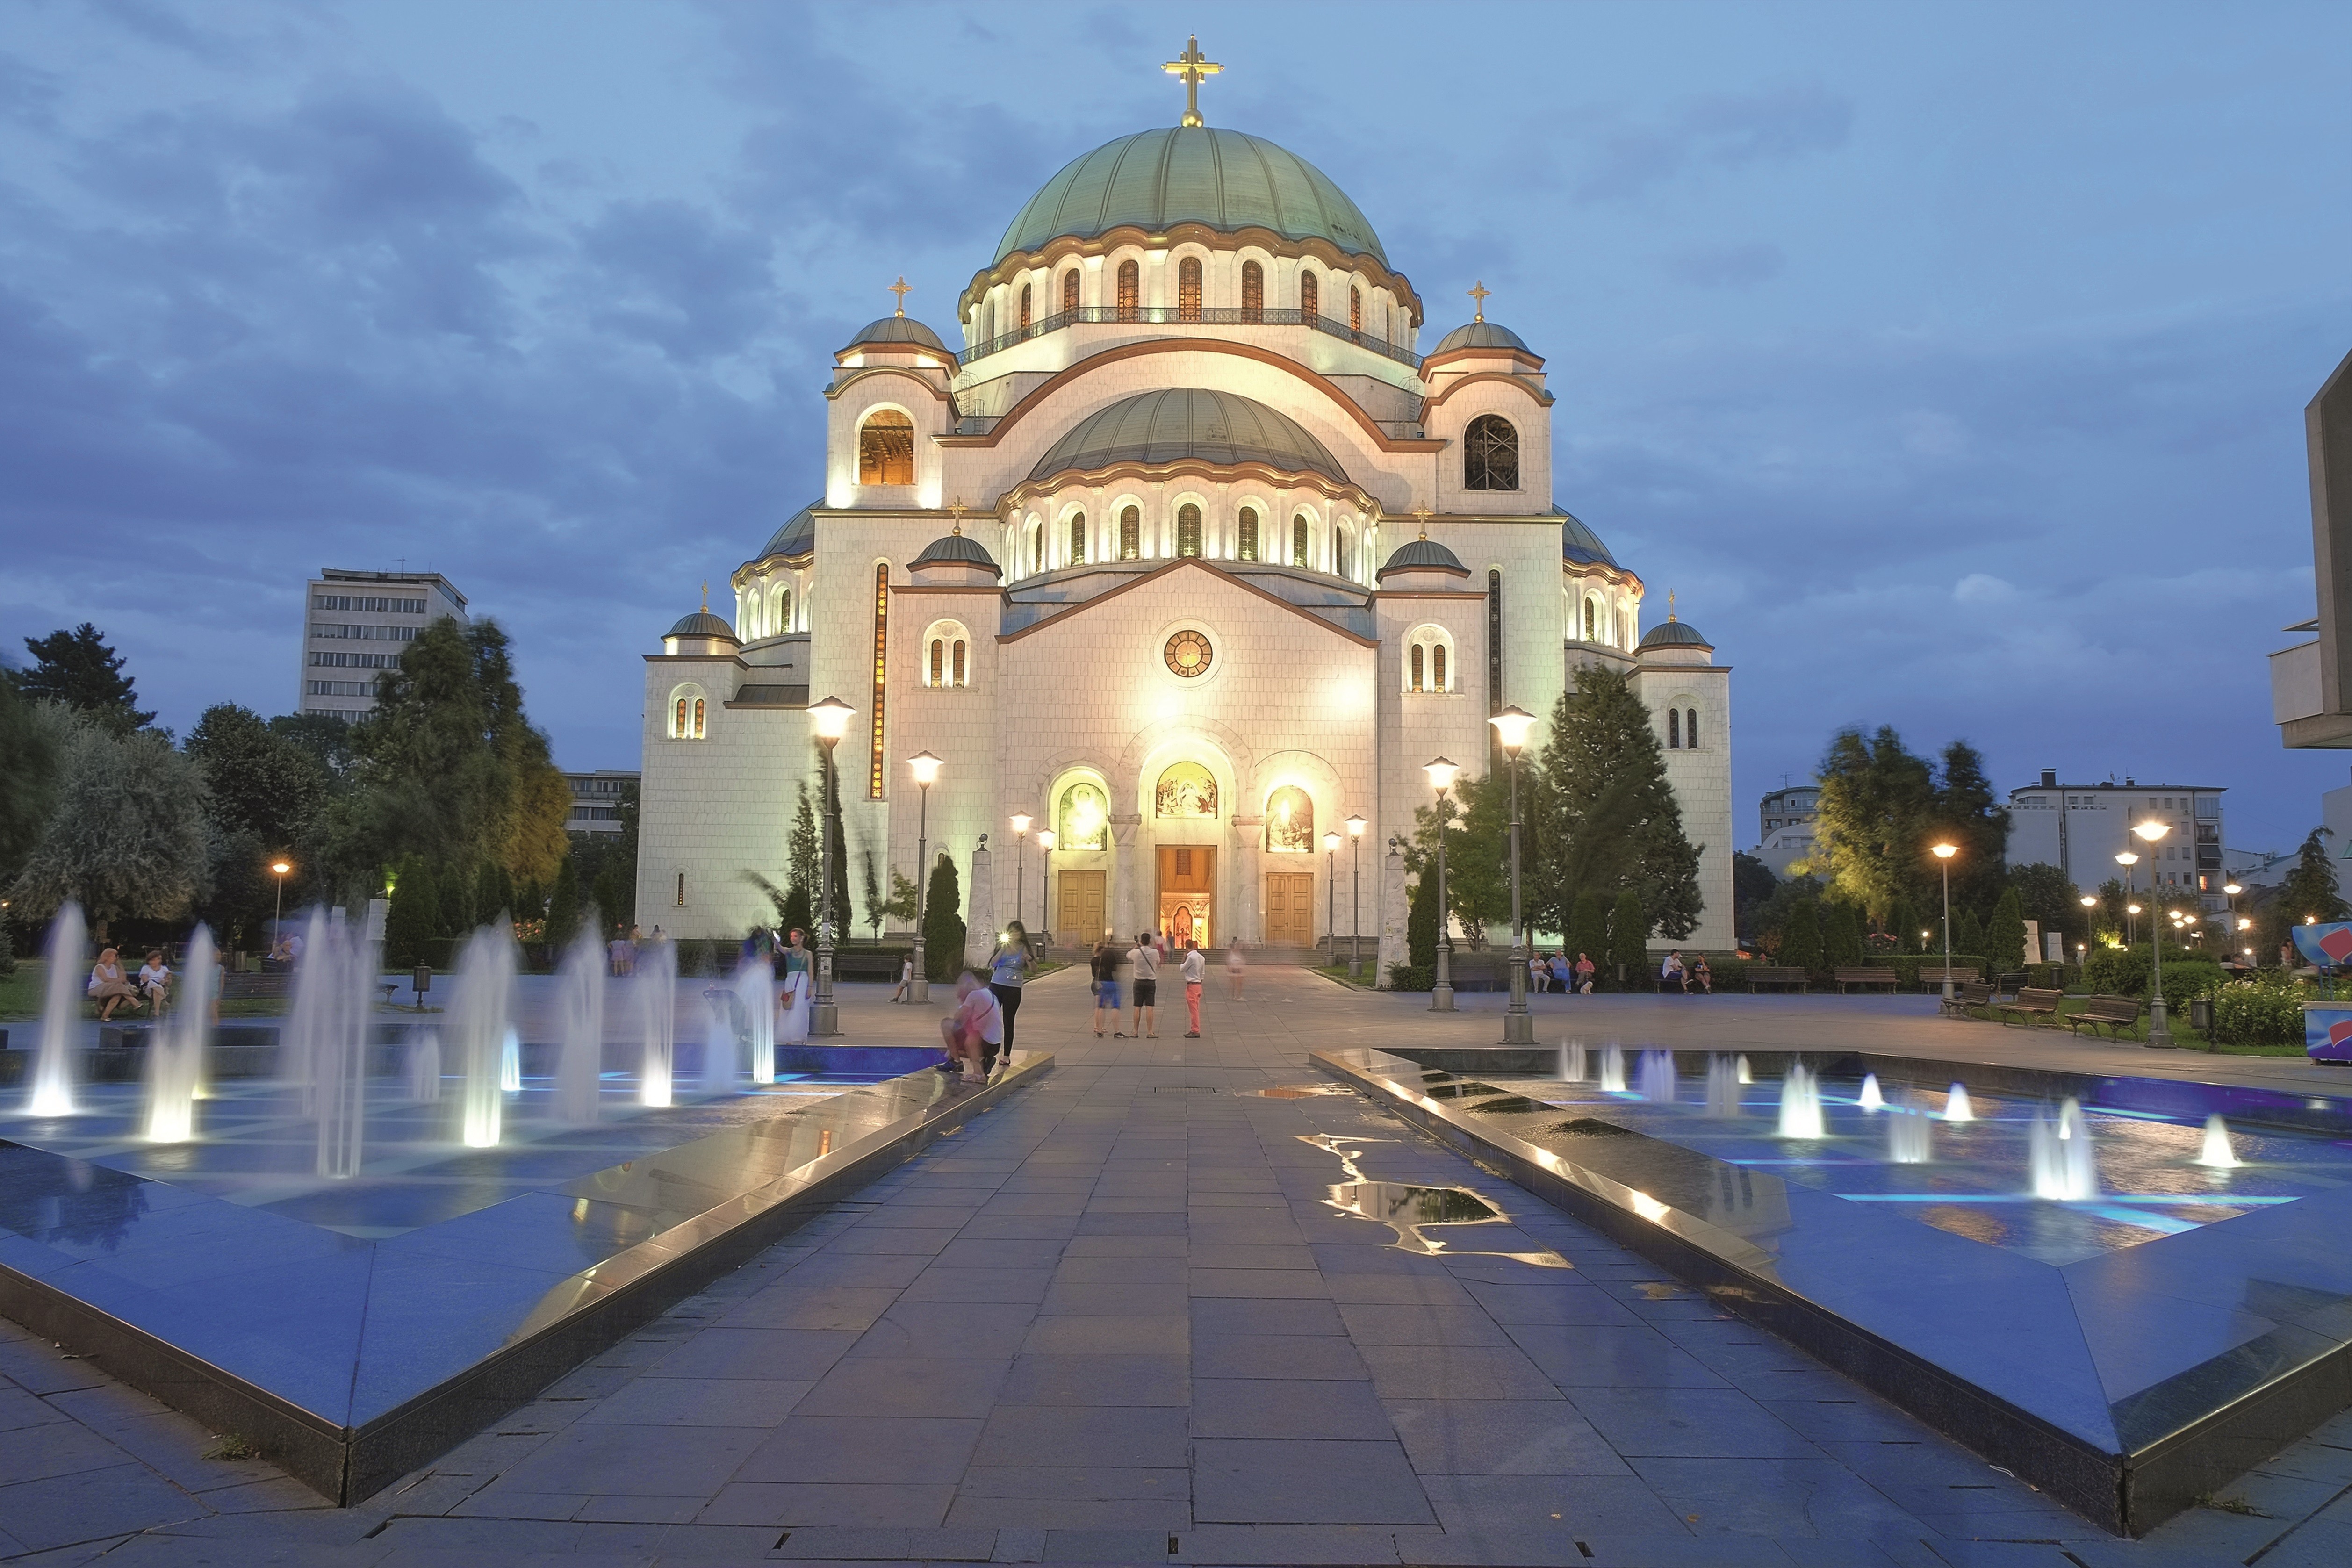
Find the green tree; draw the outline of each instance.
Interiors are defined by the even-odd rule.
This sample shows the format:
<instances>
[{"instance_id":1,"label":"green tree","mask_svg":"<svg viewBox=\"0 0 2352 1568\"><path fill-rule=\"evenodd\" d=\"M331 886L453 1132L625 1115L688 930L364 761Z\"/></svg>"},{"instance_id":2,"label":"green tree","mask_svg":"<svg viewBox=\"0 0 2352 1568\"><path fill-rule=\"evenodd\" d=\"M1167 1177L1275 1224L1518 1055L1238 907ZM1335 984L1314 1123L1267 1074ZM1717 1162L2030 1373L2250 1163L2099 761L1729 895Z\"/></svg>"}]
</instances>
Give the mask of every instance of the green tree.
<instances>
[{"instance_id":1,"label":"green tree","mask_svg":"<svg viewBox=\"0 0 2352 1568\"><path fill-rule=\"evenodd\" d=\"M53 717L18 693L13 679L0 678L0 889L13 883L41 834L54 806L60 747L69 727L61 715Z\"/></svg>"},{"instance_id":2,"label":"green tree","mask_svg":"<svg viewBox=\"0 0 2352 1568\"><path fill-rule=\"evenodd\" d=\"M1758 934L1753 919L1759 908L1770 899L1780 879L1760 858L1736 851L1733 857L1735 923L1735 935L1749 939Z\"/></svg>"},{"instance_id":3,"label":"green tree","mask_svg":"<svg viewBox=\"0 0 2352 1568\"><path fill-rule=\"evenodd\" d=\"M184 749L205 781L205 820L210 851L210 892L198 912L231 947L239 947L279 906L278 879L268 868L283 858L295 868L285 890L298 905L323 889L314 855L318 816L333 782L313 755L251 711L232 703L208 708L188 736Z\"/></svg>"},{"instance_id":4,"label":"green tree","mask_svg":"<svg viewBox=\"0 0 2352 1568\"><path fill-rule=\"evenodd\" d=\"M583 914L576 864L568 856L559 866L548 900L546 942L551 952L560 952L568 947L578 933Z\"/></svg>"},{"instance_id":5,"label":"green tree","mask_svg":"<svg viewBox=\"0 0 2352 1568\"><path fill-rule=\"evenodd\" d=\"M1648 965L1647 941L1652 926L1638 892L1629 886L1618 893L1610 922L1611 961L1622 984L1637 984L1645 974Z\"/></svg>"},{"instance_id":6,"label":"green tree","mask_svg":"<svg viewBox=\"0 0 2352 1568\"><path fill-rule=\"evenodd\" d=\"M1980 957L1985 955L1985 931L1981 921L1974 910L1962 906L1955 912L1951 948L1953 954Z\"/></svg>"},{"instance_id":7,"label":"green tree","mask_svg":"<svg viewBox=\"0 0 2352 1568\"><path fill-rule=\"evenodd\" d=\"M396 868L384 929L385 963L399 970L429 961L440 949L436 940L443 935L437 880L427 863L415 857L406 858Z\"/></svg>"},{"instance_id":8,"label":"green tree","mask_svg":"<svg viewBox=\"0 0 2352 1568\"><path fill-rule=\"evenodd\" d=\"M1860 915L1853 906L1843 900L1832 900L1824 906L1822 922L1822 966L1828 970L1862 964L1865 955Z\"/></svg>"},{"instance_id":9,"label":"green tree","mask_svg":"<svg viewBox=\"0 0 2352 1568\"><path fill-rule=\"evenodd\" d=\"M1986 775L1981 754L1965 742L1955 740L1945 747L1937 780L1934 814L1937 831L1956 840L1959 848L1951 867L1954 899L1979 910L1992 904L2006 885L2006 848L2011 820ZM1919 860L1923 872L1927 862L1923 851Z\"/></svg>"},{"instance_id":10,"label":"green tree","mask_svg":"<svg viewBox=\"0 0 2352 1568\"><path fill-rule=\"evenodd\" d=\"M58 762L55 804L8 894L19 917L45 917L69 899L84 906L100 936L115 919L181 920L207 891L210 858L204 816L205 791L202 777L185 755L156 731L142 730L119 735L106 722L88 715L51 706Z\"/></svg>"},{"instance_id":11,"label":"green tree","mask_svg":"<svg viewBox=\"0 0 2352 1568\"><path fill-rule=\"evenodd\" d=\"M899 922L902 929L911 929L919 912L919 885L893 868L891 871L891 896L883 907L883 914L890 920Z\"/></svg>"},{"instance_id":12,"label":"green tree","mask_svg":"<svg viewBox=\"0 0 2352 1568\"><path fill-rule=\"evenodd\" d=\"M1922 952L1922 931L1926 929L1917 908L1908 896L1897 896L1885 918L1885 929L1895 942L1894 950L1896 953L1909 955Z\"/></svg>"},{"instance_id":13,"label":"green tree","mask_svg":"<svg viewBox=\"0 0 2352 1568\"><path fill-rule=\"evenodd\" d=\"M439 934L451 938L464 937L484 921L476 906L475 894L478 879L459 865L453 863L443 868L437 879Z\"/></svg>"},{"instance_id":14,"label":"green tree","mask_svg":"<svg viewBox=\"0 0 2352 1568\"><path fill-rule=\"evenodd\" d=\"M16 672L12 679L18 691L30 701L54 701L86 714L111 734L121 736L151 725L156 714L138 710L133 679L121 673L124 662L90 622L85 622L72 631L59 630L46 637L23 639L37 661L32 668Z\"/></svg>"},{"instance_id":15,"label":"green tree","mask_svg":"<svg viewBox=\"0 0 2352 1568\"><path fill-rule=\"evenodd\" d=\"M887 901L880 891L876 858L870 847L861 849L859 854L866 922L870 927L876 941L879 942L887 912Z\"/></svg>"},{"instance_id":16,"label":"green tree","mask_svg":"<svg viewBox=\"0 0 2352 1568\"><path fill-rule=\"evenodd\" d=\"M2285 876L2274 903L2292 922L2302 923L2314 917L2324 922L2346 920L2347 911L2325 841L2331 830L2322 826L2312 829L2300 847L2295 865Z\"/></svg>"},{"instance_id":17,"label":"green tree","mask_svg":"<svg viewBox=\"0 0 2352 1568\"><path fill-rule=\"evenodd\" d=\"M1590 956L1595 965L1604 968L1610 963L1608 905L1597 890L1589 889L1578 895L1567 931L1566 951L1571 965L1580 955Z\"/></svg>"},{"instance_id":18,"label":"green tree","mask_svg":"<svg viewBox=\"0 0 2352 1568\"><path fill-rule=\"evenodd\" d=\"M784 916L793 928L808 931L814 926L812 912L820 873L818 826L811 795L805 781L799 784L793 825L787 840L786 894L793 901Z\"/></svg>"},{"instance_id":19,"label":"green tree","mask_svg":"<svg viewBox=\"0 0 2352 1568\"><path fill-rule=\"evenodd\" d=\"M478 923L492 923L501 917L515 918L519 916L517 895L511 878L496 861L484 861L477 876L473 904Z\"/></svg>"},{"instance_id":20,"label":"green tree","mask_svg":"<svg viewBox=\"0 0 2352 1568\"><path fill-rule=\"evenodd\" d=\"M1792 868L1815 874L1840 897L1884 921L1898 899L1916 893L1921 873L1918 866L1935 805L1934 777L1927 762L1908 752L1893 727L1882 726L1873 734L1850 727L1834 735L1819 768L1815 848L1806 860Z\"/></svg>"},{"instance_id":21,"label":"green tree","mask_svg":"<svg viewBox=\"0 0 2352 1568\"><path fill-rule=\"evenodd\" d=\"M2075 942L2089 942L2089 913L2080 902L2081 893L2061 868L2043 863L2033 863L2011 868L2010 886L2018 895L2021 918L2035 921L2041 932L2061 932L2071 956Z\"/></svg>"},{"instance_id":22,"label":"green tree","mask_svg":"<svg viewBox=\"0 0 2352 1568\"><path fill-rule=\"evenodd\" d=\"M267 721L271 731L309 756L326 777L340 783L352 773L356 759L352 745L353 725L336 712L308 712L276 716Z\"/></svg>"},{"instance_id":23,"label":"green tree","mask_svg":"<svg viewBox=\"0 0 2352 1568\"><path fill-rule=\"evenodd\" d=\"M626 920L619 913L625 909L625 900L620 889L614 867L608 864L597 872L593 887L593 904L600 916L600 933L626 926Z\"/></svg>"},{"instance_id":24,"label":"green tree","mask_svg":"<svg viewBox=\"0 0 2352 1568\"><path fill-rule=\"evenodd\" d=\"M1782 929L1780 947L1776 956L1782 964L1812 973L1823 968L1824 945L1816 903L1811 898L1802 898L1794 902Z\"/></svg>"},{"instance_id":25,"label":"green tree","mask_svg":"<svg viewBox=\"0 0 2352 1568\"><path fill-rule=\"evenodd\" d=\"M1407 925L1407 963L1414 967L1428 968L1434 966L1439 923L1436 873L1433 859L1412 884L1408 897Z\"/></svg>"},{"instance_id":26,"label":"green tree","mask_svg":"<svg viewBox=\"0 0 2352 1568\"><path fill-rule=\"evenodd\" d=\"M1578 670L1575 688L1559 698L1533 773L1537 782L1523 801L1523 817L1533 822L1537 848L1530 904L1537 924L1561 930L1572 913L1576 897L1589 889L1609 898L1629 890L1658 931L1672 938L1685 938L1696 926L1704 907L1696 875L1700 849L1687 840L1650 711L1623 674L1593 665Z\"/></svg>"},{"instance_id":27,"label":"green tree","mask_svg":"<svg viewBox=\"0 0 2352 1568\"><path fill-rule=\"evenodd\" d=\"M837 765L820 752L820 764L831 785L825 814L824 830L829 857L824 879L830 884L832 920L836 937L853 926L855 912L850 898L849 873L843 825L843 806ZM814 888L817 879L813 878L810 885Z\"/></svg>"},{"instance_id":28,"label":"green tree","mask_svg":"<svg viewBox=\"0 0 2352 1568\"><path fill-rule=\"evenodd\" d=\"M2019 891L2013 885L2001 894L1987 921L1983 933L1984 952L1995 975L2028 961L2024 950L2026 929Z\"/></svg>"},{"instance_id":29,"label":"green tree","mask_svg":"<svg viewBox=\"0 0 2352 1568\"><path fill-rule=\"evenodd\" d=\"M960 879L953 859L943 851L938 855L926 893L923 931L926 945L925 968L928 980L950 981L961 967L967 929L962 916Z\"/></svg>"}]
</instances>

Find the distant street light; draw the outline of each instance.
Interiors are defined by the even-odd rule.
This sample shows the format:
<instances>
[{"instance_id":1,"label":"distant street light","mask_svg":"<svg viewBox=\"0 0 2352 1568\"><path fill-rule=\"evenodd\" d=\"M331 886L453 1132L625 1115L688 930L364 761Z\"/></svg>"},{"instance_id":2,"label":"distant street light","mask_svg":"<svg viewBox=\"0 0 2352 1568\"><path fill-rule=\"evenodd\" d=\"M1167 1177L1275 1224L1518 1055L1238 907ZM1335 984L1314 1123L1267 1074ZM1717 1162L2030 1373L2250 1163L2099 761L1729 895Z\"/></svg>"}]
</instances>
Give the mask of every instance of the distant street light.
<instances>
[{"instance_id":1,"label":"distant street light","mask_svg":"<svg viewBox=\"0 0 2352 1568\"><path fill-rule=\"evenodd\" d=\"M2130 898L2134 890L2134 868L2139 858L2136 853L2127 850L2116 855L2115 859L2126 870L2126 899ZM2126 946L2132 945L2136 940L2135 924L2127 918ZM2126 903L2127 915L2136 915L2138 911L2137 905Z\"/></svg>"},{"instance_id":2,"label":"distant street light","mask_svg":"<svg viewBox=\"0 0 2352 1568\"><path fill-rule=\"evenodd\" d=\"M270 868L276 878L276 906L272 929L272 942L273 948L278 932L278 928L282 922L282 906L284 879L292 868L291 864L283 859L271 862Z\"/></svg>"},{"instance_id":3,"label":"distant street light","mask_svg":"<svg viewBox=\"0 0 2352 1568\"><path fill-rule=\"evenodd\" d=\"M1948 872L1950 859L1958 853L1957 846L1948 843L1939 843L1931 847L1931 853L1938 859L1942 871L1943 899L1943 944L1945 960L1942 986L1942 1001L1946 1008L1949 1008L1954 999L1954 988L1951 974L1951 930L1949 902Z\"/></svg>"},{"instance_id":4,"label":"distant street light","mask_svg":"<svg viewBox=\"0 0 2352 1568\"><path fill-rule=\"evenodd\" d=\"M1454 993L1450 978L1450 941L1445 868L1446 827L1451 815L1446 796L1460 771L1459 765L1441 755L1423 766L1437 797L1437 932L1432 1011L1455 1011Z\"/></svg>"},{"instance_id":5,"label":"distant street light","mask_svg":"<svg viewBox=\"0 0 2352 1568\"><path fill-rule=\"evenodd\" d=\"M2152 981L2149 1022L2147 1044L2149 1048L2170 1048L2174 1044L2167 1024L2166 1005L2161 988L2161 949L2160 931L2152 931ZM2132 831L2144 841L2153 846L2169 832L2169 824L2149 818L2136 825Z\"/></svg>"},{"instance_id":6,"label":"distant street light","mask_svg":"<svg viewBox=\"0 0 2352 1568\"><path fill-rule=\"evenodd\" d=\"M937 780L943 760L925 750L907 760L919 788L919 842L917 860L918 905L911 953L913 972L908 997L911 1005L927 1005L929 1001L924 926L929 877L927 831L929 789Z\"/></svg>"},{"instance_id":7,"label":"distant street light","mask_svg":"<svg viewBox=\"0 0 2352 1568\"><path fill-rule=\"evenodd\" d=\"M1368 824L1360 815L1352 815L1345 820L1350 841L1353 873L1353 888L1351 893L1351 952L1349 973L1351 979L1360 979L1360 854L1362 838Z\"/></svg>"},{"instance_id":8,"label":"distant street light","mask_svg":"<svg viewBox=\"0 0 2352 1568\"><path fill-rule=\"evenodd\" d=\"M1520 824L1517 763L1534 717L1514 705L1489 718L1508 760L1511 784L1509 840L1513 934L1509 998L1505 1023L1504 1044L1533 1044L1532 1021L1527 1004L1528 956L1522 910L1520 878Z\"/></svg>"},{"instance_id":9,"label":"distant street light","mask_svg":"<svg viewBox=\"0 0 2352 1568\"><path fill-rule=\"evenodd\" d=\"M1025 901L1024 860L1023 852L1033 818L1026 813L1015 813L1009 818L1016 838L1016 897L1013 921L1017 924L1022 921Z\"/></svg>"}]
</instances>

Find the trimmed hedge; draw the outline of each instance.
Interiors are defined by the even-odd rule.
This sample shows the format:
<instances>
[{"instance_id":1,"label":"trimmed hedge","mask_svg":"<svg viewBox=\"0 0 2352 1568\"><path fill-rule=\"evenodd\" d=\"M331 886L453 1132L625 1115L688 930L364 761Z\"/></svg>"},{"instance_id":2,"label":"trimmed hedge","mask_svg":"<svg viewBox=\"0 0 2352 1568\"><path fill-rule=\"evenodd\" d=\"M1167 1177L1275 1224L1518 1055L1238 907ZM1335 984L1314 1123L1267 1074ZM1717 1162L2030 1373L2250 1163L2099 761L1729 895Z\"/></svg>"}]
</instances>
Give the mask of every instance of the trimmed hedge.
<instances>
[{"instance_id":1,"label":"trimmed hedge","mask_svg":"<svg viewBox=\"0 0 2352 1568\"><path fill-rule=\"evenodd\" d=\"M2305 1020L2301 1003L2313 993L2300 982L2274 973L2246 981L2222 984L2212 989L2213 1037L2217 1043L2245 1046L2281 1046L2299 1044L2305 1039Z\"/></svg>"}]
</instances>

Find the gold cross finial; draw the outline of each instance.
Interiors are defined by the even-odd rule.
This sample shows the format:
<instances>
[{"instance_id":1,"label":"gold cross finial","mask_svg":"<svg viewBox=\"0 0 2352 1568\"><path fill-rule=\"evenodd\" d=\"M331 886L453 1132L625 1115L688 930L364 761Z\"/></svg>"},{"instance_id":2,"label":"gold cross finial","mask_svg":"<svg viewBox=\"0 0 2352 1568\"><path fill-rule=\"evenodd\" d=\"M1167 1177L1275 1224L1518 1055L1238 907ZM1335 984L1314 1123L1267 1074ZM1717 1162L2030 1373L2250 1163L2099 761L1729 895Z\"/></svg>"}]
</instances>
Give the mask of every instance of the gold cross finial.
<instances>
[{"instance_id":1,"label":"gold cross finial","mask_svg":"<svg viewBox=\"0 0 2352 1568\"><path fill-rule=\"evenodd\" d=\"M701 608L703 613L708 613L708 580L704 579L701 585Z\"/></svg>"},{"instance_id":2,"label":"gold cross finial","mask_svg":"<svg viewBox=\"0 0 2352 1568\"><path fill-rule=\"evenodd\" d=\"M1427 529L1427 522L1433 514L1426 505L1416 507L1412 514L1417 519L1420 528L1420 539L1424 541L1428 539Z\"/></svg>"},{"instance_id":3,"label":"gold cross finial","mask_svg":"<svg viewBox=\"0 0 2352 1568\"><path fill-rule=\"evenodd\" d=\"M893 285L887 286L888 291L893 292L897 299L896 316L904 317L905 313L903 306L905 293L912 291L912 286L906 283L902 273Z\"/></svg>"},{"instance_id":4,"label":"gold cross finial","mask_svg":"<svg viewBox=\"0 0 2352 1568\"><path fill-rule=\"evenodd\" d=\"M961 516L967 507L959 496L950 501L950 506L953 520L952 533L960 537L961 532Z\"/></svg>"},{"instance_id":5,"label":"gold cross finial","mask_svg":"<svg viewBox=\"0 0 2352 1568\"><path fill-rule=\"evenodd\" d=\"M1491 295L1491 291L1485 289L1482 279L1477 281L1472 289L1465 291L1475 302L1474 321L1483 323L1483 300Z\"/></svg>"},{"instance_id":6,"label":"gold cross finial","mask_svg":"<svg viewBox=\"0 0 2352 1568\"><path fill-rule=\"evenodd\" d=\"M1187 109L1181 122L1183 127L1197 128L1204 125L1197 106L1197 88L1205 77L1221 73L1222 64L1208 61L1199 49L1196 35L1189 38L1186 52L1176 60L1163 63L1163 71L1185 80L1188 95Z\"/></svg>"},{"instance_id":7,"label":"gold cross finial","mask_svg":"<svg viewBox=\"0 0 2352 1568\"><path fill-rule=\"evenodd\" d=\"M1675 593L1670 589L1669 594L1669 621L1674 621L1677 618L1675 612Z\"/></svg>"}]
</instances>

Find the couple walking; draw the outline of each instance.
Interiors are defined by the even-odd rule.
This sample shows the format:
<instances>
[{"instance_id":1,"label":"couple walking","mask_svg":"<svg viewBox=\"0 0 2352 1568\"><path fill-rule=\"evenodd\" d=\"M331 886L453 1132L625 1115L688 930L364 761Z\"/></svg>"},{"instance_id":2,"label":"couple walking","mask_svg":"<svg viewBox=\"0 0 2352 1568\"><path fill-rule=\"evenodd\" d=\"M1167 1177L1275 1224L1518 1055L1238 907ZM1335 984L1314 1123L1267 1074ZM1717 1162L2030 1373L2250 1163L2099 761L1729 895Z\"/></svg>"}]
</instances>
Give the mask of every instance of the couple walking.
<instances>
[{"instance_id":1,"label":"couple walking","mask_svg":"<svg viewBox=\"0 0 2352 1568\"><path fill-rule=\"evenodd\" d=\"M1115 1037L1156 1038L1158 973L1164 958L1163 939L1148 932L1138 934L1137 944L1123 956L1133 971L1131 987L1136 1023L1131 1030L1117 1030L1120 1010L1118 970L1120 959L1108 941L1097 942L1090 965L1096 992L1095 1036L1102 1037L1107 1016ZM1187 1038L1201 1037L1201 1000L1207 960L1195 942L1188 942L1179 965L1188 1013Z\"/></svg>"}]
</instances>

